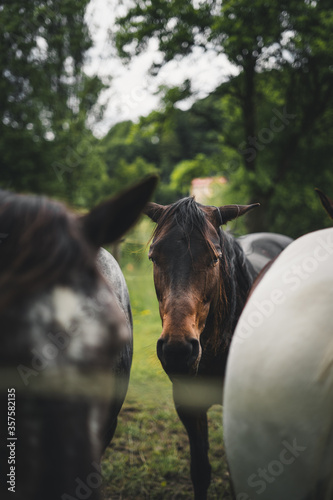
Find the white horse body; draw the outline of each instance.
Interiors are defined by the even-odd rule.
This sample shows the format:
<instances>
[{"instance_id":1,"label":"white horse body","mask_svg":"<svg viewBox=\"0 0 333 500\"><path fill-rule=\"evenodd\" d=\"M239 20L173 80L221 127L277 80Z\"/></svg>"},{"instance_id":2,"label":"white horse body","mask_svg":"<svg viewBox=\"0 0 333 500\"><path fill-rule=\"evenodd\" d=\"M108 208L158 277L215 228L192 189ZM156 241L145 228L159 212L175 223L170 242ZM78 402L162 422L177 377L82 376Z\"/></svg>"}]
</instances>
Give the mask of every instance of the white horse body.
<instances>
[{"instance_id":1,"label":"white horse body","mask_svg":"<svg viewBox=\"0 0 333 500\"><path fill-rule=\"evenodd\" d=\"M305 235L294 242L280 255L254 291L242 313L233 338L227 366L224 399L224 432L227 457L237 500L261 499L266 500L324 500L333 498L333 332L332 319L333 297L333 227Z\"/></svg>"}]
</instances>

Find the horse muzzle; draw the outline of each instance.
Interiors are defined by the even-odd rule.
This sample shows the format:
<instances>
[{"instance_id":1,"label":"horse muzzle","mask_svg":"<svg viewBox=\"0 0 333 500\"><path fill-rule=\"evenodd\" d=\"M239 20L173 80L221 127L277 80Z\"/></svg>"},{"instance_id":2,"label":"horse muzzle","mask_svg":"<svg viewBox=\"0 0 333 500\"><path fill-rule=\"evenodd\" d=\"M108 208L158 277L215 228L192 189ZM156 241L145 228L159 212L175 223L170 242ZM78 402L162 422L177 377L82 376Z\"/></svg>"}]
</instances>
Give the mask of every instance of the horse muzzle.
<instances>
[{"instance_id":1,"label":"horse muzzle","mask_svg":"<svg viewBox=\"0 0 333 500\"><path fill-rule=\"evenodd\" d=\"M199 341L195 338L180 340L175 340L165 337L160 337L157 343L157 355L166 373L170 376L181 375L179 376L190 375L194 375L197 373L198 367L201 357L202 349Z\"/></svg>"}]
</instances>

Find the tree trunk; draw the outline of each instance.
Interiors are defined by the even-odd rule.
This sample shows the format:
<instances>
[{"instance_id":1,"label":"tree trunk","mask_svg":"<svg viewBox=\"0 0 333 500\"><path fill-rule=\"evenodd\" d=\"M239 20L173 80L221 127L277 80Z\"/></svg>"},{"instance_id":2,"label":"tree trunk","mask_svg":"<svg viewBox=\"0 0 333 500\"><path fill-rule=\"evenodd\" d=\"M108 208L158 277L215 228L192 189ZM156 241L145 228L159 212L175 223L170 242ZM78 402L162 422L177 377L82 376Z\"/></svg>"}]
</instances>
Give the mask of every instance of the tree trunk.
<instances>
[{"instance_id":1,"label":"tree trunk","mask_svg":"<svg viewBox=\"0 0 333 500\"><path fill-rule=\"evenodd\" d=\"M244 80L243 103L242 107L244 123L245 141L246 148L241 151L243 158L246 170L253 171L255 170L257 152L255 147L256 137L256 124L255 101L255 59L249 53L243 67L244 71Z\"/></svg>"}]
</instances>

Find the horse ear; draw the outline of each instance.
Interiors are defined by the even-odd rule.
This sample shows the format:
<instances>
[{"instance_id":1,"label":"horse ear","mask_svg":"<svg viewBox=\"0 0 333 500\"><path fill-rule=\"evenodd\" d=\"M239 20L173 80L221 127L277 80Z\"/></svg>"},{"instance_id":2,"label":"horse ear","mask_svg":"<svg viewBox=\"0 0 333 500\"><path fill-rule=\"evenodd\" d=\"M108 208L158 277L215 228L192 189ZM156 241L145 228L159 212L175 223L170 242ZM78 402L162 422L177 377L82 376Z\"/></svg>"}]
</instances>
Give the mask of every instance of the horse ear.
<instances>
[{"instance_id":1,"label":"horse ear","mask_svg":"<svg viewBox=\"0 0 333 500\"><path fill-rule=\"evenodd\" d=\"M322 191L317 188L315 188L315 190L319 196L322 204L325 209L330 217L333 219L333 200L327 197Z\"/></svg>"},{"instance_id":2,"label":"horse ear","mask_svg":"<svg viewBox=\"0 0 333 500\"><path fill-rule=\"evenodd\" d=\"M157 223L160 218L163 214L167 207L162 205L156 204L158 203L149 202L144 209L143 212L146 215L154 222Z\"/></svg>"},{"instance_id":3,"label":"horse ear","mask_svg":"<svg viewBox=\"0 0 333 500\"><path fill-rule=\"evenodd\" d=\"M80 218L85 236L92 245L97 248L105 244L111 243L117 240L136 222L152 194L157 184L158 177L153 175L115 197L102 203L94 208L86 215Z\"/></svg>"},{"instance_id":4,"label":"horse ear","mask_svg":"<svg viewBox=\"0 0 333 500\"><path fill-rule=\"evenodd\" d=\"M227 205L219 207L218 209L221 216L220 218L219 225L225 224L230 221L236 218L245 214L254 208L260 206L259 202L254 204L248 205Z\"/></svg>"}]
</instances>

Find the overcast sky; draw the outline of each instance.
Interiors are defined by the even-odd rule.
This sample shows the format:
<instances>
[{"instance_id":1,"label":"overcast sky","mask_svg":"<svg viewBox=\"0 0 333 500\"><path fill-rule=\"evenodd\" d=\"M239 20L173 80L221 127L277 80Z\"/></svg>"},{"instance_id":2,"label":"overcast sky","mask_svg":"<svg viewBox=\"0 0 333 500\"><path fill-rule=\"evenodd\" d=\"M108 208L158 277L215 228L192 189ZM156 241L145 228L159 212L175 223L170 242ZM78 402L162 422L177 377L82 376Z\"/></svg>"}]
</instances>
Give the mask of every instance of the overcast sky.
<instances>
[{"instance_id":1,"label":"overcast sky","mask_svg":"<svg viewBox=\"0 0 333 500\"><path fill-rule=\"evenodd\" d=\"M230 74L235 74L235 70L223 55L218 56L214 53L203 53L199 50L192 56L180 62L170 62L161 70L158 76L154 78L148 75L148 71L153 61L159 61L157 42L152 41L147 51L133 60L128 67L117 57L109 39L108 30L112 30L116 16L124 12L125 8L122 1L112 0L91 0L87 10L87 21L90 28L95 47L89 51L86 69L88 74L97 74L107 81L111 77L108 88L101 96L101 102L108 104L103 122L94 127L95 135L102 136L107 133L111 126L120 121L129 119L136 120L139 116L146 115L159 106L159 97L154 95L159 85L164 84L172 86L179 85L187 78L192 79L192 87L197 93L197 97L203 97L213 90L219 84L226 80Z\"/></svg>"}]
</instances>

